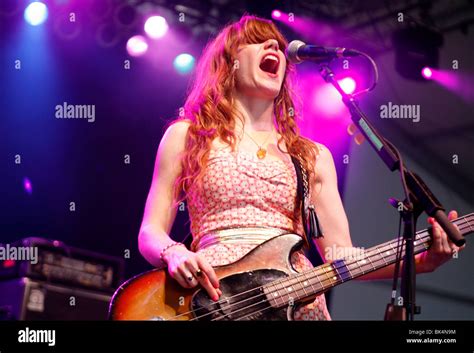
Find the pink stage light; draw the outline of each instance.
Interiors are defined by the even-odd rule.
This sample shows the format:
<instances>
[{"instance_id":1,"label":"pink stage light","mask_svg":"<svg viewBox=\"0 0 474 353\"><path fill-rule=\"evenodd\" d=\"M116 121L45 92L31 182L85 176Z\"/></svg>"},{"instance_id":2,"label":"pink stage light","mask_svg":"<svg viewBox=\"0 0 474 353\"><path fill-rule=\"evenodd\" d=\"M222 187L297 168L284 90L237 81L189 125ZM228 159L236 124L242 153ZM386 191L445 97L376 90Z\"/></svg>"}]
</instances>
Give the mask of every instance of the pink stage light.
<instances>
[{"instance_id":1,"label":"pink stage light","mask_svg":"<svg viewBox=\"0 0 474 353\"><path fill-rule=\"evenodd\" d=\"M144 29L148 36L154 39L162 38L167 32L169 27L164 17L160 16L150 16L146 21L144 27Z\"/></svg>"},{"instance_id":2,"label":"pink stage light","mask_svg":"<svg viewBox=\"0 0 474 353\"><path fill-rule=\"evenodd\" d=\"M281 11L277 10L273 10L271 16L272 14L272 18L277 19L279 19L280 18L282 14Z\"/></svg>"},{"instance_id":3,"label":"pink stage light","mask_svg":"<svg viewBox=\"0 0 474 353\"><path fill-rule=\"evenodd\" d=\"M28 194L32 194L32 185L31 181L27 178L25 177L23 181L23 185L25 190Z\"/></svg>"},{"instance_id":4,"label":"pink stage light","mask_svg":"<svg viewBox=\"0 0 474 353\"><path fill-rule=\"evenodd\" d=\"M428 67L424 67L421 72L422 76L426 79L431 79L433 74L432 69Z\"/></svg>"},{"instance_id":5,"label":"pink stage light","mask_svg":"<svg viewBox=\"0 0 474 353\"><path fill-rule=\"evenodd\" d=\"M347 77L345 78L338 81L338 82L342 89L346 94L351 94L355 91L356 87L356 82L353 78L349 77Z\"/></svg>"},{"instance_id":6,"label":"pink stage light","mask_svg":"<svg viewBox=\"0 0 474 353\"><path fill-rule=\"evenodd\" d=\"M333 86L329 85L323 85L316 88L312 96L312 108L311 106L312 113L319 117L323 118L332 119L337 119L341 117L345 109L345 106L342 101L339 93Z\"/></svg>"},{"instance_id":7,"label":"pink stage light","mask_svg":"<svg viewBox=\"0 0 474 353\"><path fill-rule=\"evenodd\" d=\"M471 75L466 72L461 72L457 70L443 70L435 69L431 68L431 75L430 80L437 83L444 88L452 92L460 97L467 102L471 103L474 102L474 75Z\"/></svg>"},{"instance_id":8,"label":"pink stage light","mask_svg":"<svg viewBox=\"0 0 474 353\"><path fill-rule=\"evenodd\" d=\"M132 37L127 41L127 43L126 47L129 54L129 55L134 56L140 56L144 54L148 49L148 45L145 38L141 35L137 35Z\"/></svg>"}]
</instances>

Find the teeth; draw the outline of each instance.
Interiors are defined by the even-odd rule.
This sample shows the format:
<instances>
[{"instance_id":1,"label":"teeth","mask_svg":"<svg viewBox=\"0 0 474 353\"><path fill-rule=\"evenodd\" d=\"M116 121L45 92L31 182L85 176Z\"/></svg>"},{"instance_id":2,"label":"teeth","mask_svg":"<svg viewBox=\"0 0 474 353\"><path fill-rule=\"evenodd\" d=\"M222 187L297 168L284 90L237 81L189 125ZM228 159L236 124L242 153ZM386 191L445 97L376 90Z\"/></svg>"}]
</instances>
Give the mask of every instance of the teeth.
<instances>
[{"instance_id":1,"label":"teeth","mask_svg":"<svg viewBox=\"0 0 474 353\"><path fill-rule=\"evenodd\" d=\"M273 54L268 54L263 57L261 62L260 65L260 69L261 69L266 72L270 73L275 74L277 73L279 64L279 57Z\"/></svg>"},{"instance_id":2,"label":"teeth","mask_svg":"<svg viewBox=\"0 0 474 353\"><path fill-rule=\"evenodd\" d=\"M265 55L264 60L270 59L271 60L277 61L278 63L279 59L274 55L270 54L266 56Z\"/></svg>"}]
</instances>

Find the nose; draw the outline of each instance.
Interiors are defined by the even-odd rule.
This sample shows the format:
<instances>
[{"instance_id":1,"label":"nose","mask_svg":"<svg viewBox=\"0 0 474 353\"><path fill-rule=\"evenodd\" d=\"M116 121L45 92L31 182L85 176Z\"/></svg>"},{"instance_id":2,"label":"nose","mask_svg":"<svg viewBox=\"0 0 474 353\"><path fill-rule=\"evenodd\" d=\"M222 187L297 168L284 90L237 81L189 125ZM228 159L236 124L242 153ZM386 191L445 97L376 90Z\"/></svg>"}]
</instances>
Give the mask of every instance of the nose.
<instances>
[{"instance_id":1,"label":"nose","mask_svg":"<svg viewBox=\"0 0 474 353\"><path fill-rule=\"evenodd\" d=\"M277 40L273 39L269 39L263 44L265 44L264 46L265 50L270 49L274 49L272 50L278 51L279 49L279 45Z\"/></svg>"}]
</instances>

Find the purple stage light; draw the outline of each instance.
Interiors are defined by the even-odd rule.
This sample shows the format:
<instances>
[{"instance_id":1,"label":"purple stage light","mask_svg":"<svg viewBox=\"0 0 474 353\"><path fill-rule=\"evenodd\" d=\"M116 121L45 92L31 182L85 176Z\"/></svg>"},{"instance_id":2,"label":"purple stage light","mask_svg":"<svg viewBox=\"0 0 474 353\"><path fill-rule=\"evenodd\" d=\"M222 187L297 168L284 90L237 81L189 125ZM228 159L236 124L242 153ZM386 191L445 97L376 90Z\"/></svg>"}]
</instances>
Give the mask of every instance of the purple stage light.
<instances>
[{"instance_id":1,"label":"purple stage light","mask_svg":"<svg viewBox=\"0 0 474 353\"><path fill-rule=\"evenodd\" d=\"M129 54L129 55L134 56L140 56L144 54L148 49L148 45L145 38L141 35L137 35L132 37L127 41L127 43L126 47Z\"/></svg>"},{"instance_id":2,"label":"purple stage light","mask_svg":"<svg viewBox=\"0 0 474 353\"><path fill-rule=\"evenodd\" d=\"M456 70L445 70L431 69L431 80L435 82L444 88L452 92L460 97L467 102L471 103L474 102L474 75L463 72Z\"/></svg>"},{"instance_id":3,"label":"purple stage light","mask_svg":"<svg viewBox=\"0 0 474 353\"><path fill-rule=\"evenodd\" d=\"M312 113L317 116L329 119L335 119L341 117L341 113L344 111L345 107L341 100L341 96L333 86L329 85L322 85L324 86L319 86L314 90L312 100Z\"/></svg>"},{"instance_id":4,"label":"purple stage light","mask_svg":"<svg viewBox=\"0 0 474 353\"><path fill-rule=\"evenodd\" d=\"M281 11L277 10L273 10L271 16L272 14L272 18L277 19L279 19L280 18L282 14Z\"/></svg>"},{"instance_id":5,"label":"purple stage light","mask_svg":"<svg viewBox=\"0 0 474 353\"><path fill-rule=\"evenodd\" d=\"M432 69L428 67L424 67L421 72L423 77L426 79L431 79L433 74Z\"/></svg>"},{"instance_id":6,"label":"purple stage light","mask_svg":"<svg viewBox=\"0 0 474 353\"><path fill-rule=\"evenodd\" d=\"M23 185L25 190L28 194L32 194L32 186L31 181L27 178L25 177L23 180Z\"/></svg>"},{"instance_id":7,"label":"purple stage light","mask_svg":"<svg viewBox=\"0 0 474 353\"><path fill-rule=\"evenodd\" d=\"M144 27L144 29L148 36L154 39L157 39L162 37L167 33L168 29L168 25L164 17L160 16L150 16L146 21Z\"/></svg>"},{"instance_id":8,"label":"purple stage light","mask_svg":"<svg viewBox=\"0 0 474 353\"><path fill-rule=\"evenodd\" d=\"M342 89L346 94L351 94L355 91L356 87L356 82L353 78L349 77L347 77L345 78L338 81L338 82Z\"/></svg>"}]
</instances>

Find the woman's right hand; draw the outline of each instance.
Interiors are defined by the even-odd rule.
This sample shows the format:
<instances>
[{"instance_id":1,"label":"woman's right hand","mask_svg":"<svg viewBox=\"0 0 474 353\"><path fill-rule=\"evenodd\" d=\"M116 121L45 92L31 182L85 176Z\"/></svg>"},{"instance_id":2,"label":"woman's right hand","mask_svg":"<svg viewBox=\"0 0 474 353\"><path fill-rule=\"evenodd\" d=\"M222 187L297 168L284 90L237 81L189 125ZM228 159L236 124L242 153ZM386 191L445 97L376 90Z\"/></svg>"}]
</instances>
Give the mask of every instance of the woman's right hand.
<instances>
[{"instance_id":1,"label":"woman's right hand","mask_svg":"<svg viewBox=\"0 0 474 353\"><path fill-rule=\"evenodd\" d=\"M167 264L169 274L174 279L184 288L193 288L200 284L208 293L211 298L216 302L222 294L219 288L219 281L215 272L211 265L200 255L194 252L189 251L185 246L173 246L165 251L163 255L163 259Z\"/></svg>"}]
</instances>

